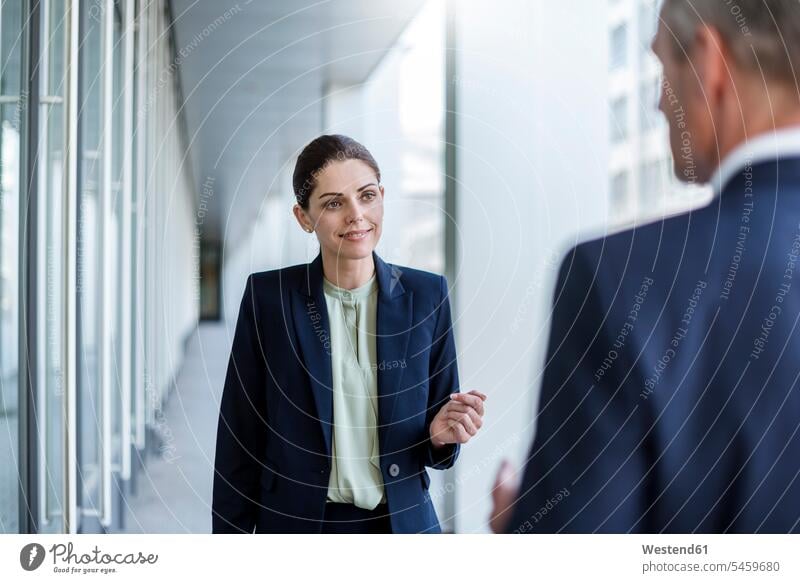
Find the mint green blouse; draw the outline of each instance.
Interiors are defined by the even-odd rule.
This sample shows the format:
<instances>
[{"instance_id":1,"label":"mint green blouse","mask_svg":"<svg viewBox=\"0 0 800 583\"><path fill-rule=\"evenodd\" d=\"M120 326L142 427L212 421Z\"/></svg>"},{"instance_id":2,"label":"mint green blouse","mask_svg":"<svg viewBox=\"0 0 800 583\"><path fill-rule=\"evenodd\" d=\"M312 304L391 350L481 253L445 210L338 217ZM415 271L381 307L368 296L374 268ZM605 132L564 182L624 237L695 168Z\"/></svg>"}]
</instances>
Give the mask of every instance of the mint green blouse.
<instances>
[{"instance_id":1,"label":"mint green blouse","mask_svg":"<svg viewBox=\"0 0 800 583\"><path fill-rule=\"evenodd\" d=\"M332 502L349 503L365 509L373 509L385 499L380 463L378 431L377 356L376 348L378 284L374 275L367 283L357 289L347 290L337 287L325 279L323 285L330 326L333 398L332 459L327 498Z\"/></svg>"}]
</instances>

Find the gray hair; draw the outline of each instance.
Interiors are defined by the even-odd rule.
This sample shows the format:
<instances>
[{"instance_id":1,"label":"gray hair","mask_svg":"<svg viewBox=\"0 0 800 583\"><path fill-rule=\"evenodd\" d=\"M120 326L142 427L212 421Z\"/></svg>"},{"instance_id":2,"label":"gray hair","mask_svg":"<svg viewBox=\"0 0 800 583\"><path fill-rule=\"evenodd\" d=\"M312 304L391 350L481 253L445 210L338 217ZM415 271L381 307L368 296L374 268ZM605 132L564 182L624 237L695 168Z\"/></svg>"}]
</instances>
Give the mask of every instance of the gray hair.
<instances>
[{"instance_id":1,"label":"gray hair","mask_svg":"<svg viewBox=\"0 0 800 583\"><path fill-rule=\"evenodd\" d=\"M715 28L727 44L738 65L755 72L762 71L767 79L795 84L798 76L795 72L795 61L800 66L800 2L796 0L664 0L661 12L662 19L674 39L676 55L684 61L690 53L697 28L704 25Z\"/></svg>"}]
</instances>

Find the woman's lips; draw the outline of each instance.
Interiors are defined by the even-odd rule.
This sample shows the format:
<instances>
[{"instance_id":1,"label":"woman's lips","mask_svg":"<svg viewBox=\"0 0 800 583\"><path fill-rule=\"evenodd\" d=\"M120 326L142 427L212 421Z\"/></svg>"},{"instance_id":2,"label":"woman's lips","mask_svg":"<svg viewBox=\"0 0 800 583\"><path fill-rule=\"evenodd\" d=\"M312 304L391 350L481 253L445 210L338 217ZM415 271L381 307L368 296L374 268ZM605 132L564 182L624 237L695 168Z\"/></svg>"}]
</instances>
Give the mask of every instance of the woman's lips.
<instances>
[{"instance_id":1,"label":"woman's lips","mask_svg":"<svg viewBox=\"0 0 800 583\"><path fill-rule=\"evenodd\" d=\"M364 239L373 229L368 229L366 230L359 230L351 231L339 236L348 241L359 241Z\"/></svg>"}]
</instances>

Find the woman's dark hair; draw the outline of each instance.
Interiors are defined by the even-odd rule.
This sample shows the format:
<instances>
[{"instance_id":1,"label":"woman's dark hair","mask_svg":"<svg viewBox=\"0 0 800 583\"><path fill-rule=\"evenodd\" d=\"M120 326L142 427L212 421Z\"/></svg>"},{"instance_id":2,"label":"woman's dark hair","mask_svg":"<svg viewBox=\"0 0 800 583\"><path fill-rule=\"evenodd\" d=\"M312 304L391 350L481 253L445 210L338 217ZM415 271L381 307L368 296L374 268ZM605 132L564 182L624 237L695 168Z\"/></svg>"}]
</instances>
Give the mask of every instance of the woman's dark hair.
<instances>
[{"instance_id":1,"label":"woman's dark hair","mask_svg":"<svg viewBox=\"0 0 800 583\"><path fill-rule=\"evenodd\" d=\"M320 173L331 163L354 159L363 161L375 171L378 180L380 183L380 171L377 163L369 151L361 144L348 136L340 135L322 135L311 142L304 148L298 157L293 175L293 188L297 202L301 208L308 209L310 196L316 184L316 180Z\"/></svg>"}]
</instances>

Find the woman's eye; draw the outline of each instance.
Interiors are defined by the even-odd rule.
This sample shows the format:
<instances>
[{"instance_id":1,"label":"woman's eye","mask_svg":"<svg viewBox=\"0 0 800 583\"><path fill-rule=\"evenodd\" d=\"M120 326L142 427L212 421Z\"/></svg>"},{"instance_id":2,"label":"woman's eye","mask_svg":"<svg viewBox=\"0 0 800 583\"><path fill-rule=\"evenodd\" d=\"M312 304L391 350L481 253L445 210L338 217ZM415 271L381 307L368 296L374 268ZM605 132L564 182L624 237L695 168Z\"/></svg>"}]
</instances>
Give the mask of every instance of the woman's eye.
<instances>
[{"instance_id":1,"label":"woman's eye","mask_svg":"<svg viewBox=\"0 0 800 583\"><path fill-rule=\"evenodd\" d=\"M329 209L333 209L338 208L338 205L342 204L339 201L334 200L329 202L324 206Z\"/></svg>"},{"instance_id":2,"label":"woman's eye","mask_svg":"<svg viewBox=\"0 0 800 583\"><path fill-rule=\"evenodd\" d=\"M369 191L362 194L364 195L361 195L369 200L370 200L376 196L374 192Z\"/></svg>"}]
</instances>

